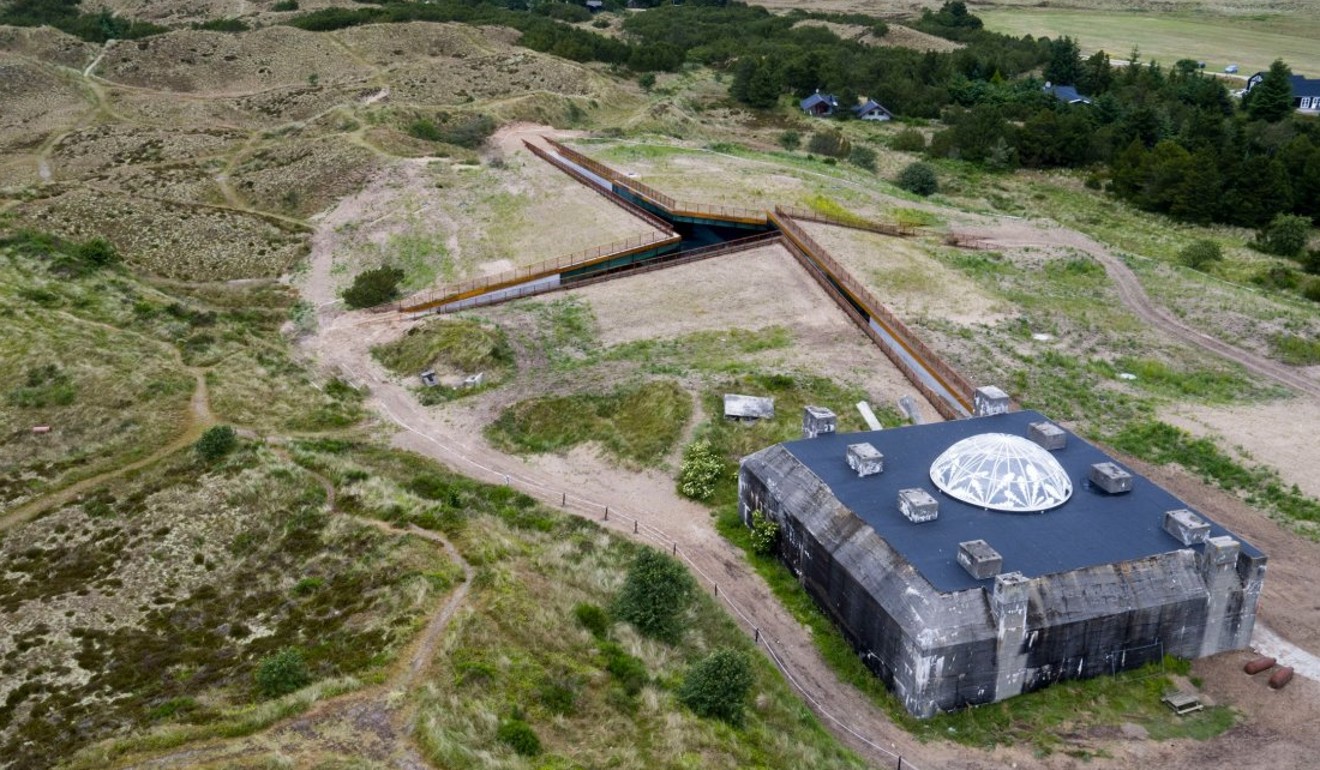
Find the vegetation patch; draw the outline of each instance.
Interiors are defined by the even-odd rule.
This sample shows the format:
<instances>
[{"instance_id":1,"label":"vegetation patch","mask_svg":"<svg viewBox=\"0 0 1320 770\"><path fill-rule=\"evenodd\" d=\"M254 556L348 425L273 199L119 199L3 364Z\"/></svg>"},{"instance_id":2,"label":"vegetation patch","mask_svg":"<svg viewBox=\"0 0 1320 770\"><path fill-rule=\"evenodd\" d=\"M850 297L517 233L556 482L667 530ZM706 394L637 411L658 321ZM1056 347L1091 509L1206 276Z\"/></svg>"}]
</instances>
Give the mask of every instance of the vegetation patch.
<instances>
[{"instance_id":1,"label":"vegetation patch","mask_svg":"<svg viewBox=\"0 0 1320 770\"><path fill-rule=\"evenodd\" d=\"M543 397L522 402L507 409L486 429L487 436L498 445L516 451L541 452L563 451L588 441L597 441L609 454L625 463L644 466L658 464L669 453L691 418L693 401L675 381L659 380L635 386L620 387L609 393Z\"/></svg>"},{"instance_id":2,"label":"vegetation patch","mask_svg":"<svg viewBox=\"0 0 1320 770\"><path fill-rule=\"evenodd\" d=\"M501 378L512 373L514 366L514 355L505 333L500 327L484 323L475 319L460 319L442 318L410 329L400 338L392 342L372 348L372 354L382 365L399 376L412 377L427 369L434 369L438 372L453 372L465 374L484 373L489 377Z\"/></svg>"}]
</instances>

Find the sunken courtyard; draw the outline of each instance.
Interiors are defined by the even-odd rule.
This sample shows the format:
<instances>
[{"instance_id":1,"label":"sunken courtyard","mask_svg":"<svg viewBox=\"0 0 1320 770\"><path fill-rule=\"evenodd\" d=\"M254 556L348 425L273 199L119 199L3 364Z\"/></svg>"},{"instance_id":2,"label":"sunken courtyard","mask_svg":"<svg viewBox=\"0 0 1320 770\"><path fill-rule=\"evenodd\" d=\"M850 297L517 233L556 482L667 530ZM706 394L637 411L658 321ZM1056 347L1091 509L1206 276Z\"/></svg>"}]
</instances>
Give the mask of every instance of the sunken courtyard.
<instances>
[{"instance_id":1,"label":"sunken courtyard","mask_svg":"<svg viewBox=\"0 0 1320 770\"><path fill-rule=\"evenodd\" d=\"M836 433L828 409L807 407L803 439L772 446L743 459L739 475L739 508L746 524L757 510L779 526L777 552L824 611L833 619L873 671L917 717L1001 700L1063 680L1113 674L1159 660L1166 654L1191 659L1248 646L1266 566L1265 555L1167 492L1035 411L1010 411L996 388L978 391L976 417L851 434Z\"/></svg>"}]
</instances>

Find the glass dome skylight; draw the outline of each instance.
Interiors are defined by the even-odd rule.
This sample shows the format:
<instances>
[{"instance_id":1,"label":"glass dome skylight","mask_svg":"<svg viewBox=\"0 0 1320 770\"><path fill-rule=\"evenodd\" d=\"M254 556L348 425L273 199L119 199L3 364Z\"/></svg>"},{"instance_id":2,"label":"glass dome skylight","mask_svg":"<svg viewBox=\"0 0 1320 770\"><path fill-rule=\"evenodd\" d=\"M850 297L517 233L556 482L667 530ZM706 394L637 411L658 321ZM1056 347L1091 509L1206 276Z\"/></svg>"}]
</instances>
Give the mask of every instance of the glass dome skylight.
<instances>
[{"instance_id":1,"label":"glass dome skylight","mask_svg":"<svg viewBox=\"0 0 1320 770\"><path fill-rule=\"evenodd\" d=\"M953 444L932 463L930 470L931 479L937 487L952 497L978 507L1007 512L1041 512L1061 505L1070 498L1074 487L1066 472L1049 452L1026 438L1002 433L986 433L969 437Z\"/></svg>"}]
</instances>

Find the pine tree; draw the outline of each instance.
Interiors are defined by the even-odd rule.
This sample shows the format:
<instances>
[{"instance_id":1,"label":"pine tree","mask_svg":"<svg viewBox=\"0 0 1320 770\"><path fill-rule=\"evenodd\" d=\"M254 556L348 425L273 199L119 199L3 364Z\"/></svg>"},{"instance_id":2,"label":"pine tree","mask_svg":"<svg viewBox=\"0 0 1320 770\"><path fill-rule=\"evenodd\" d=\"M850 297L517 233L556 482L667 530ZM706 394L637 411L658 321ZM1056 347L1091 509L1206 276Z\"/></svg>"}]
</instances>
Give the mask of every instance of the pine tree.
<instances>
[{"instance_id":1,"label":"pine tree","mask_svg":"<svg viewBox=\"0 0 1320 770\"><path fill-rule=\"evenodd\" d=\"M1259 83L1250 90L1246 104L1247 114L1254 120L1264 120L1268 122L1278 122L1292 113L1292 92L1290 79L1291 71L1281 59L1276 59L1272 64Z\"/></svg>"}]
</instances>

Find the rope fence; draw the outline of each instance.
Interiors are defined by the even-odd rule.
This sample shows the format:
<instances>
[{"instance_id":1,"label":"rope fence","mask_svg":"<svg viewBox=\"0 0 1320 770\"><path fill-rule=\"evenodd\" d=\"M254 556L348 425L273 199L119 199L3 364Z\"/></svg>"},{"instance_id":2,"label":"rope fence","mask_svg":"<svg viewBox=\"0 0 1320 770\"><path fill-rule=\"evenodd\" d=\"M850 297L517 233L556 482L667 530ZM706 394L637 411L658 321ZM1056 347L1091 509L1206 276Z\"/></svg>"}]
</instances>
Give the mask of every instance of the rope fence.
<instances>
[{"instance_id":1,"label":"rope fence","mask_svg":"<svg viewBox=\"0 0 1320 770\"><path fill-rule=\"evenodd\" d=\"M898 769L920 770L894 748L887 748L832 712L809 690L777 647L782 647L778 641L763 633L754 618L726 592L720 592L718 581L702 569L685 549L680 547L677 540L636 513L618 506L589 499L520 475L487 465L471 456L469 448L459 444L444 442L412 426L381 401L377 403L380 410L400 428L434 445L467 469L474 470L498 483L517 489L542 502L554 505L579 517L615 523L615 528L628 532L681 560L710 588L716 599L728 607L758 648L762 648L793 689L799 693L817 715L878 756L895 762ZM350 373L357 386L365 385L367 378L353 369Z\"/></svg>"}]
</instances>

